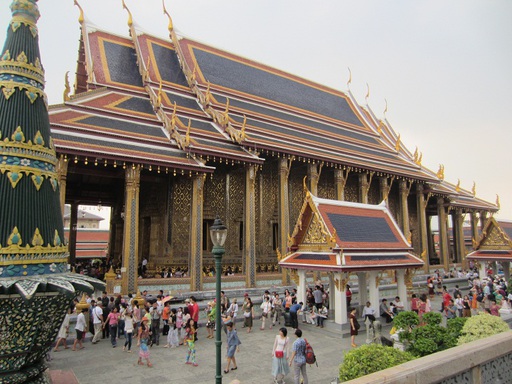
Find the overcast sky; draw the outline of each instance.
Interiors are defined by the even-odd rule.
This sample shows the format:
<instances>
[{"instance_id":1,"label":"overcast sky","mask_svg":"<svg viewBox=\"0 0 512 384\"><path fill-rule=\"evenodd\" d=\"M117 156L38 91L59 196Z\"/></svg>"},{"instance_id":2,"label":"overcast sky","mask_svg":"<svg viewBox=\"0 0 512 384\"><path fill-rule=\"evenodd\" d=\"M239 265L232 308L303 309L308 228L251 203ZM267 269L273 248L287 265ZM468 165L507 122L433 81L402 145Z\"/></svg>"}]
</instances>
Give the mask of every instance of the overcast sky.
<instances>
[{"instance_id":1,"label":"overcast sky","mask_svg":"<svg viewBox=\"0 0 512 384\"><path fill-rule=\"evenodd\" d=\"M463 188L470 190L476 181L477 196L494 203L498 193L501 203L500 219L512 219L512 173L510 163L512 148L512 127L506 114L512 105L512 1L508 0L371 0L324 0L315 2L302 0L165 0L176 28L181 34L231 52L343 91L347 91L348 67L352 73L351 89L358 102L364 106L368 83L370 88L369 105L379 117L383 116L386 98L388 105L387 119L412 153L417 145L423 156L423 165L435 171L444 163L446 180L456 184L459 178ZM79 12L71 0L39 0L41 18L38 22L43 65L46 71L46 90L51 104L61 103L65 75L68 70L74 77L80 32L78 20ZM122 8L121 0L79 0L88 20L103 29L128 37L127 14ZM161 37L167 37L167 20L162 11L162 0L125 0L136 24L149 33ZM7 1L2 1L0 8L0 39L3 43L7 26L11 16Z\"/></svg>"}]
</instances>

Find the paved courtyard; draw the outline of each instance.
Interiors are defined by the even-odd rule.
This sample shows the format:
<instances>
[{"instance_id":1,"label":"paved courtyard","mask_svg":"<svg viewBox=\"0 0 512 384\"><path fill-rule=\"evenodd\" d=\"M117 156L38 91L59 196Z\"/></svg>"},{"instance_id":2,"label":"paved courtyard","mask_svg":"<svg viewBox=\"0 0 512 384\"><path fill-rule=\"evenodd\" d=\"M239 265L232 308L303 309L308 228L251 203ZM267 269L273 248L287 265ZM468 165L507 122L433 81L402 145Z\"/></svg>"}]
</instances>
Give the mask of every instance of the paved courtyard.
<instances>
[{"instance_id":1,"label":"paved courtyard","mask_svg":"<svg viewBox=\"0 0 512 384\"><path fill-rule=\"evenodd\" d=\"M200 327L198 335L199 339L196 344L198 368L184 364L187 348L183 346L173 349L162 348L165 343L151 347L152 368L137 365L137 349L136 344L132 347L133 353L129 354L121 350L125 339L121 338L117 348L113 348L107 338L95 345L87 341L83 350L74 352L70 349L52 353L50 368L55 376L62 371L72 371L79 384L94 384L104 382L111 384L179 383L212 384L215 380L215 340L206 338L206 328ZM278 327L259 331L260 321L255 319L255 326L250 334L238 324L238 330L242 345L236 356L239 369L223 375L223 383L228 383L237 378L242 384L257 383L272 383L271 369L272 365L271 353L275 336L278 332ZM340 330L340 326L332 322L326 322L326 326L321 328L308 324L300 324L304 336L311 344L317 356L318 366L308 366L309 383L314 384L329 384L338 374L338 368L344 352L351 349L349 336ZM366 339L366 333L362 332L357 338L357 344L363 344ZM222 350L223 354L222 364L224 370L226 346L224 332ZM284 381L288 384L294 383L290 373ZM292 329L288 328L291 341L295 340ZM70 384L69 379L61 382Z\"/></svg>"}]
</instances>

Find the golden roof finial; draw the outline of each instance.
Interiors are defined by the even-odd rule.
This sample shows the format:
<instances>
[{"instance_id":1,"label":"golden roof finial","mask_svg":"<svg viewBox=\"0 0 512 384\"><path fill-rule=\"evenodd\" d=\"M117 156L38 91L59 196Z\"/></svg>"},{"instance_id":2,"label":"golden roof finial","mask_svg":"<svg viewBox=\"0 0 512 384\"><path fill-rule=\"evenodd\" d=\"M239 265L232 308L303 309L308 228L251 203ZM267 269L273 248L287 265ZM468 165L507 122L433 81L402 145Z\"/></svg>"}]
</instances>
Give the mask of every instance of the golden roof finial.
<instances>
[{"instance_id":1,"label":"golden roof finial","mask_svg":"<svg viewBox=\"0 0 512 384\"><path fill-rule=\"evenodd\" d=\"M368 104L368 100L370 96L370 88L368 84L369 83L366 83L367 87L367 93L365 97L366 103L367 104Z\"/></svg>"},{"instance_id":2,"label":"golden roof finial","mask_svg":"<svg viewBox=\"0 0 512 384\"><path fill-rule=\"evenodd\" d=\"M439 169L436 175L440 180L444 180L444 165L440 164Z\"/></svg>"},{"instance_id":3,"label":"golden roof finial","mask_svg":"<svg viewBox=\"0 0 512 384\"><path fill-rule=\"evenodd\" d=\"M417 145L413 156L413 160L416 164L418 160L418 148Z\"/></svg>"},{"instance_id":4,"label":"golden roof finial","mask_svg":"<svg viewBox=\"0 0 512 384\"><path fill-rule=\"evenodd\" d=\"M498 193L496 196L496 205L499 210L500 208L500 199Z\"/></svg>"},{"instance_id":5,"label":"golden roof finial","mask_svg":"<svg viewBox=\"0 0 512 384\"><path fill-rule=\"evenodd\" d=\"M145 82L149 80L150 79L149 70L150 72L151 60L150 55L148 55L147 62L147 63L144 70L143 75L143 81Z\"/></svg>"},{"instance_id":6,"label":"golden roof finial","mask_svg":"<svg viewBox=\"0 0 512 384\"><path fill-rule=\"evenodd\" d=\"M163 12L168 18L169 19L168 28L169 33L171 33L173 30L173 24L172 19L170 15L166 9L165 4L165 0L162 0Z\"/></svg>"},{"instance_id":7,"label":"golden roof finial","mask_svg":"<svg viewBox=\"0 0 512 384\"><path fill-rule=\"evenodd\" d=\"M229 111L229 105L230 103L229 98L227 98L225 111L224 112L224 113L227 118Z\"/></svg>"},{"instance_id":8,"label":"golden roof finial","mask_svg":"<svg viewBox=\"0 0 512 384\"><path fill-rule=\"evenodd\" d=\"M176 111L177 105L176 107L176 102L174 102L173 113L172 111L171 120L171 127L174 128L176 123Z\"/></svg>"},{"instance_id":9,"label":"golden roof finial","mask_svg":"<svg viewBox=\"0 0 512 384\"><path fill-rule=\"evenodd\" d=\"M159 88L157 96L157 102L156 108L159 108L161 106L162 102L162 80L160 80Z\"/></svg>"},{"instance_id":10,"label":"golden roof finial","mask_svg":"<svg viewBox=\"0 0 512 384\"><path fill-rule=\"evenodd\" d=\"M63 95L63 101L65 102L69 100L70 98L69 94L70 92L70 88L68 76L69 75L69 71L67 71L65 75L65 80L64 78L65 84L65 89Z\"/></svg>"},{"instance_id":11,"label":"golden roof finial","mask_svg":"<svg viewBox=\"0 0 512 384\"><path fill-rule=\"evenodd\" d=\"M472 191L473 197L477 196L476 195L476 184L477 183L473 182Z\"/></svg>"},{"instance_id":12,"label":"golden roof finial","mask_svg":"<svg viewBox=\"0 0 512 384\"><path fill-rule=\"evenodd\" d=\"M210 87L210 83L208 80L207 85L207 87L205 97L205 104L209 104L210 102L211 96Z\"/></svg>"},{"instance_id":13,"label":"golden roof finial","mask_svg":"<svg viewBox=\"0 0 512 384\"><path fill-rule=\"evenodd\" d=\"M350 88L350 85L352 81L352 74L350 69L348 66L349 78L347 82L347 87Z\"/></svg>"},{"instance_id":14,"label":"golden roof finial","mask_svg":"<svg viewBox=\"0 0 512 384\"><path fill-rule=\"evenodd\" d=\"M126 5L124 0L122 0L122 4L123 8L124 9L126 10L128 14L128 19L127 24L130 28L133 24L133 20L132 15L130 11Z\"/></svg>"},{"instance_id":15,"label":"golden roof finial","mask_svg":"<svg viewBox=\"0 0 512 384\"><path fill-rule=\"evenodd\" d=\"M245 129L246 131L246 123L247 119L245 114L244 117L243 123L241 129L241 139L244 140L245 140L246 136Z\"/></svg>"},{"instance_id":16,"label":"golden roof finial","mask_svg":"<svg viewBox=\"0 0 512 384\"><path fill-rule=\"evenodd\" d=\"M74 0L74 5L76 5L79 9L80 12L78 21L81 25L84 21L84 13L82 8L78 2L77 0Z\"/></svg>"},{"instance_id":17,"label":"golden roof finial","mask_svg":"<svg viewBox=\"0 0 512 384\"><path fill-rule=\"evenodd\" d=\"M381 120L379 120L378 131L379 135L382 134L382 127L384 126L384 122Z\"/></svg>"},{"instance_id":18,"label":"golden roof finial","mask_svg":"<svg viewBox=\"0 0 512 384\"><path fill-rule=\"evenodd\" d=\"M458 182L456 186L456 192L460 192L461 188L460 187L460 179L458 179Z\"/></svg>"},{"instance_id":19,"label":"golden roof finial","mask_svg":"<svg viewBox=\"0 0 512 384\"><path fill-rule=\"evenodd\" d=\"M422 157L423 155L421 151L417 162L417 163L420 167L422 162Z\"/></svg>"},{"instance_id":20,"label":"golden roof finial","mask_svg":"<svg viewBox=\"0 0 512 384\"><path fill-rule=\"evenodd\" d=\"M185 146L188 147L190 143L190 135L191 123L191 119L189 118L188 126L187 129L185 142Z\"/></svg>"},{"instance_id":21,"label":"golden roof finial","mask_svg":"<svg viewBox=\"0 0 512 384\"><path fill-rule=\"evenodd\" d=\"M388 110L388 106L387 99L385 99L385 108L383 113L385 116Z\"/></svg>"},{"instance_id":22,"label":"golden roof finial","mask_svg":"<svg viewBox=\"0 0 512 384\"><path fill-rule=\"evenodd\" d=\"M399 133L397 139L395 146L395 149L398 153L401 149L401 138Z\"/></svg>"}]
</instances>

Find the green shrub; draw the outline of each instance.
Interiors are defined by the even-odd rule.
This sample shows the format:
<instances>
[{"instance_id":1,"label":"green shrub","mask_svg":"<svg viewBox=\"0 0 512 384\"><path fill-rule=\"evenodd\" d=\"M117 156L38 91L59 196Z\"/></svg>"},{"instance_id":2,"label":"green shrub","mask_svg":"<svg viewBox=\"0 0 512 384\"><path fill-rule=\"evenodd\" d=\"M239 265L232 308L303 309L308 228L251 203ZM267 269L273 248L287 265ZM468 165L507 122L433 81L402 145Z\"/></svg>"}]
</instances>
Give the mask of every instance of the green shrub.
<instances>
[{"instance_id":1,"label":"green shrub","mask_svg":"<svg viewBox=\"0 0 512 384\"><path fill-rule=\"evenodd\" d=\"M413 311L404 311L399 313L395 316L393 320L393 324L397 330L401 329L404 330L408 330L413 328L419 324L419 317L417 313Z\"/></svg>"},{"instance_id":2,"label":"green shrub","mask_svg":"<svg viewBox=\"0 0 512 384\"><path fill-rule=\"evenodd\" d=\"M461 334L457 341L459 345L494 335L503 332L508 331L509 327L505 321L499 317L485 313L481 313L468 319L461 330Z\"/></svg>"},{"instance_id":3,"label":"green shrub","mask_svg":"<svg viewBox=\"0 0 512 384\"><path fill-rule=\"evenodd\" d=\"M423 322L427 325L440 325L442 321L442 317L441 313L435 312L430 312L423 314L422 318Z\"/></svg>"},{"instance_id":4,"label":"green shrub","mask_svg":"<svg viewBox=\"0 0 512 384\"><path fill-rule=\"evenodd\" d=\"M454 346L457 345L457 339L460 337L462 329L468 319L469 318L461 317L456 317L458 318L448 319L447 322L447 328L449 335L455 339Z\"/></svg>"},{"instance_id":5,"label":"green shrub","mask_svg":"<svg viewBox=\"0 0 512 384\"><path fill-rule=\"evenodd\" d=\"M450 336L448 329L436 324L436 325L429 324L424 326L416 328L411 332L410 342L406 350L416 356L424 356L447 349L456 345L456 339Z\"/></svg>"},{"instance_id":6,"label":"green shrub","mask_svg":"<svg viewBox=\"0 0 512 384\"><path fill-rule=\"evenodd\" d=\"M363 345L346 353L343 362L339 368L339 378L342 382L350 380L369 374L398 365L414 359L414 356L407 352L404 352L394 348L375 344Z\"/></svg>"}]
</instances>

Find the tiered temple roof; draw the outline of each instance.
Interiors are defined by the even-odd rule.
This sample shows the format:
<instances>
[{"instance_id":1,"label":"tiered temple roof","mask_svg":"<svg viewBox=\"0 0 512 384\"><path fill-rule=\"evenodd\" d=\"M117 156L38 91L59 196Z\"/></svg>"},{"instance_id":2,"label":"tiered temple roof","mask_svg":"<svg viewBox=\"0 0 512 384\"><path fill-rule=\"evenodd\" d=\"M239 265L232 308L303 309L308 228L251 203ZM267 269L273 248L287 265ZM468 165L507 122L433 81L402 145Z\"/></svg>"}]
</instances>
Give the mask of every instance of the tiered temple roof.
<instances>
[{"instance_id":1,"label":"tiered temple roof","mask_svg":"<svg viewBox=\"0 0 512 384\"><path fill-rule=\"evenodd\" d=\"M412 180L428 184L428 192L453 198L454 203L463 207L496 211L497 206L474 197L472 193L452 187L436 174L421 165L421 158L407 150L387 120L377 118L370 108L360 106L349 91L345 93L192 40L177 37L169 16L169 40L149 35L136 28L129 12L129 37L122 37L88 26L81 14L82 32L74 96L68 97L64 104L51 107L50 116L57 151L65 156L83 161L99 158L107 164L136 163L147 169L161 167L188 172L213 172L216 162L262 164L267 156L277 156L308 162L317 162L336 168L370 172Z\"/></svg>"}]
</instances>

